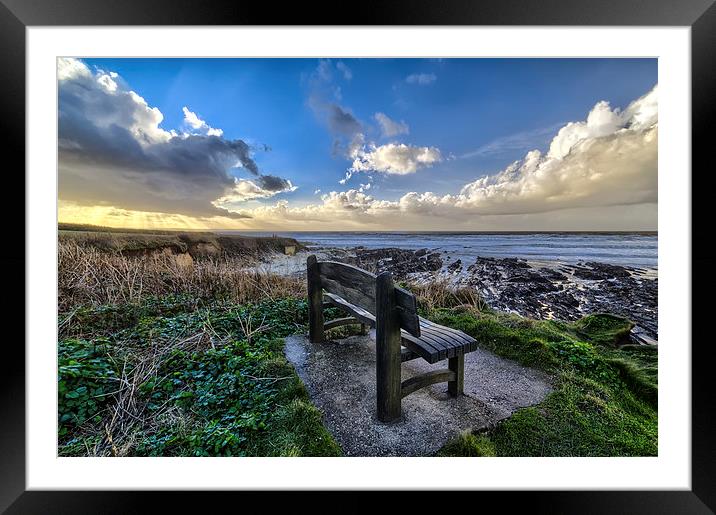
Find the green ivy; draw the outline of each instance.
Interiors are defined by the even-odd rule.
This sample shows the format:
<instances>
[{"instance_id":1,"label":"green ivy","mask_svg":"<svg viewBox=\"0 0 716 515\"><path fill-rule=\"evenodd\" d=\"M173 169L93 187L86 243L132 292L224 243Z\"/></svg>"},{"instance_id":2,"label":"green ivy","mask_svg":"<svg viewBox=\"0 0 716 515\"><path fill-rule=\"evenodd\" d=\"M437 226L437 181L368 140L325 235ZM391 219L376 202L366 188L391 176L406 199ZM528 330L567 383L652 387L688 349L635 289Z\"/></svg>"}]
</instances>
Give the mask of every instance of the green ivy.
<instances>
[{"instance_id":1,"label":"green ivy","mask_svg":"<svg viewBox=\"0 0 716 515\"><path fill-rule=\"evenodd\" d=\"M101 419L99 414L116 384L112 379L116 378L112 365L109 361L107 352L108 340L104 338L94 340L68 339L59 342L58 393L59 415L59 436L62 437L75 428L90 420L98 423Z\"/></svg>"},{"instance_id":2,"label":"green ivy","mask_svg":"<svg viewBox=\"0 0 716 515\"><path fill-rule=\"evenodd\" d=\"M140 385L134 394L147 422L146 426L136 427L130 454L141 456L235 456L254 455L258 452L336 454L337 447L322 425L320 416L310 415L305 409L286 412L283 406L295 399L303 400L306 395L292 367L286 365L283 350L283 337L306 331L307 305L305 300L287 299L242 305L221 301L205 304L178 296L146 299L141 304L78 309L68 321L68 333L94 336L90 339L66 338L60 342L60 421L60 452L64 455L84 454L86 445L93 446L104 437L102 408L118 385L111 363L120 363L130 377L140 357L156 346L161 349L201 332L215 340L212 344L204 340L198 348L178 348L161 357L157 373ZM291 417L304 425L302 430L317 436L315 441L291 436ZM273 444L273 433L280 434L282 443Z\"/></svg>"}]
</instances>

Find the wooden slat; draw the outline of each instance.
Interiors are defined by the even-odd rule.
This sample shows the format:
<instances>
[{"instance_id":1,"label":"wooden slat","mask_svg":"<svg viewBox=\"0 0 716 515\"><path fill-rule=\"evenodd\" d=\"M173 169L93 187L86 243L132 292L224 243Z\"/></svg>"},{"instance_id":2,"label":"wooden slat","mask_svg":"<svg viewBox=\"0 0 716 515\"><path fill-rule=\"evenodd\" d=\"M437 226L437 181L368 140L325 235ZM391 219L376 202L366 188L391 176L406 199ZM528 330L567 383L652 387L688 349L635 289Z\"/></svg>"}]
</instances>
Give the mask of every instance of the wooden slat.
<instances>
[{"instance_id":1,"label":"wooden slat","mask_svg":"<svg viewBox=\"0 0 716 515\"><path fill-rule=\"evenodd\" d=\"M440 359L444 359L448 357L449 345L440 339L436 337L429 332L424 330L420 338L418 338L418 341L423 342L427 342L438 351Z\"/></svg>"},{"instance_id":2,"label":"wooden slat","mask_svg":"<svg viewBox=\"0 0 716 515\"><path fill-rule=\"evenodd\" d=\"M401 383L401 397L404 397L422 388L436 383L454 381L456 377L456 373L448 369L440 369L431 371L409 378Z\"/></svg>"},{"instance_id":3,"label":"wooden slat","mask_svg":"<svg viewBox=\"0 0 716 515\"><path fill-rule=\"evenodd\" d=\"M453 357L459 353L470 352L477 349L477 341L465 334L456 332L447 331L448 328L437 325L432 325L430 326L424 326L423 329L424 334L428 334L445 342L452 350L448 352L448 357Z\"/></svg>"},{"instance_id":4,"label":"wooden slat","mask_svg":"<svg viewBox=\"0 0 716 515\"><path fill-rule=\"evenodd\" d=\"M441 335L445 338L447 338L466 348L470 348L472 350L476 350L477 346L477 341L467 335L456 332L449 331L442 327L438 326L423 326L425 330Z\"/></svg>"},{"instance_id":5,"label":"wooden slat","mask_svg":"<svg viewBox=\"0 0 716 515\"><path fill-rule=\"evenodd\" d=\"M436 331L455 338L471 348L471 350L476 350L477 346L477 341L472 337L461 331L437 324L424 318L420 317L420 323L425 328L430 328Z\"/></svg>"},{"instance_id":6,"label":"wooden slat","mask_svg":"<svg viewBox=\"0 0 716 515\"><path fill-rule=\"evenodd\" d=\"M322 282L324 289L340 296L351 303L363 308L375 314L375 292L376 276L366 271L354 266L343 263L328 261L323 261L318 264Z\"/></svg>"},{"instance_id":7,"label":"wooden slat","mask_svg":"<svg viewBox=\"0 0 716 515\"><path fill-rule=\"evenodd\" d=\"M440 358L439 354L440 350L435 348L428 342L420 340L406 332L402 332L401 335L401 340L404 346L417 353L424 359L430 363L435 363L445 358Z\"/></svg>"},{"instance_id":8,"label":"wooden slat","mask_svg":"<svg viewBox=\"0 0 716 515\"><path fill-rule=\"evenodd\" d=\"M427 319L420 317L420 321L421 325L433 327L440 331L452 334L458 336L466 342L469 343L476 341L473 337L459 330L449 327L440 325Z\"/></svg>"},{"instance_id":9,"label":"wooden slat","mask_svg":"<svg viewBox=\"0 0 716 515\"><path fill-rule=\"evenodd\" d=\"M322 277L339 282L349 287L363 292L365 295L375 297L375 289L376 275L352 265L331 261L319 261L319 270Z\"/></svg>"},{"instance_id":10,"label":"wooden slat","mask_svg":"<svg viewBox=\"0 0 716 515\"><path fill-rule=\"evenodd\" d=\"M331 304L351 314L361 321L373 327L376 321L374 315L363 309L348 302L336 295L329 293L324 293L324 299L328 301Z\"/></svg>"},{"instance_id":11,"label":"wooden slat","mask_svg":"<svg viewBox=\"0 0 716 515\"><path fill-rule=\"evenodd\" d=\"M342 318L334 319L324 323L324 330L329 330L338 327L346 325L362 324L361 321L354 317L348 317Z\"/></svg>"},{"instance_id":12,"label":"wooden slat","mask_svg":"<svg viewBox=\"0 0 716 515\"><path fill-rule=\"evenodd\" d=\"M323 288L329 292L340 296L351 303L367 310L375 315L375 275L352 265L330 261L320 261L319 268ZM417 303L414 295L402 288L395 286L395 305L397 309L401 327L414 336L420 336L420 324L417 312Z\"/></svg>"},{"instance_id":13,"label":"wooden slat","mask_svg":"<svg viewBox=\"0 0 716 515\"><path fill-rule=\"evenodd\" d=\"M449 329L436 324L426 325L423 328L423 332L421 338L415 338L403 332L403 341L408 343L410 348L421 355L428 362L433 363L448 358L453 358L461 354L473 351L477 349L477 341L463 333L456 332L447 332L442 329Z\"/></svg>"},{"instance_id":14,"label":"wooden slat","mask_svg":"<svg viewBox=\"0 0 716 515\"><path fill-rule=\"evenodd\" d=\"M440 345L445 349L445 357L447 358L454 357L457 352L462 349L463 343L458 340L444 336L443 334L435 331L431 328L425 328L424 326L421 339L428 338Z\"/></svg>"},{"instance_id":15,"label":"wooden slat","mask_svg":"<svg viewBox=\"0 0 716 515\"><path fill-rule=\"evenodd\" d=\"M344 284L332 279L321 276L321 286L328 292L340 296L348 302L364 309L373 314L376 314L376 303L374 295L371 297L366 295L363 291Z\"/></svg>"}]
</instances>

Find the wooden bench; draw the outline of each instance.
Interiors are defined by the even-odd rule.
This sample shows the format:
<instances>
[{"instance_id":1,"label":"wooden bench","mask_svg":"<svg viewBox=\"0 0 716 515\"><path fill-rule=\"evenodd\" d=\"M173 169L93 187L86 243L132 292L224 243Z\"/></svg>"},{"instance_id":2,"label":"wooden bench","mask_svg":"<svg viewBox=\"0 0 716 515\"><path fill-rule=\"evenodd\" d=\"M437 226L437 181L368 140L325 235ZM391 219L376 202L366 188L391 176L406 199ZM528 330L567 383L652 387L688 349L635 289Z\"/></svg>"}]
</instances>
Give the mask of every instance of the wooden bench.
<instances>
[{"instance_id":1,"label":"wooden bench","mask_svg":"<svg viewBox=\"0 0 716 515\"><path fill-rule=\"evenodd\" d=\"M307 277L309 308L309 338L311 342L324 342L326 330L349 324L361 324L363 331L367 326L376 327L377 416L379 420L386 422L397 420L401 414L401 398L423 387L440 382L448 382L448 392L454 396L462 394L464 381L464 354L478 349L476 340L463 332L436 324L418 316L416 300L413 294L404 289L394 285L391 274L387 271L376 275L351 265L329 261L319 261L312 255L307 258ZM432 363L448 359L448 368L427 372L401 382L401 362L421 358ZM336 306L351 316L324 322L323 307Z\"/></svg>"}]
</instances>

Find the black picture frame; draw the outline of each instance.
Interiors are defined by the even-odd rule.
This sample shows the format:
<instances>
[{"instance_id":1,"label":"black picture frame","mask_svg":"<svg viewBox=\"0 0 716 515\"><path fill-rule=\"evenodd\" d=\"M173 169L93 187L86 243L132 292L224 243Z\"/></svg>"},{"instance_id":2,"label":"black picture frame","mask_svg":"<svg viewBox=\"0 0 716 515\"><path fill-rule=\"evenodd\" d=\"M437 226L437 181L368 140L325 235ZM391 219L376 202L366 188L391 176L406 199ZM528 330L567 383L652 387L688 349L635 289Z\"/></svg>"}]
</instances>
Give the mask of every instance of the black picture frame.
<instances>
[{"instance_id":1,"label":"black picture frame","mask_svg":"<svg viewBox=\"0 0 716 515\"><path fill-rule=\"evenodd\" d=\"M706 201L711 195L714 178L709 129L716 115L716 0L482 0L398 0L364 4L350 13L335 2L269 3L239 1L143 0L104 1L98 0L0 0L0 114L6 182L6 238L13 242L13 254L3 253L1 259L6 271L25 269L25 246L25 225L18 222L17 212L24 212L24 175L18 172L25 167L25 70L26 48L25 30L28 26L79 25L272 25L298 24L313 25L382 25L685 26L691 27L692 119L692 170L668 171L692 178L692 276L699 279L692 282L692 491L597 492L567 492L479 493L484 498L499 497L500 510L524 504L533 512L566 513L713 513L716 508L716 413L709 352L712 340L703 321L710 319L715 260L706 231L713 216ZM0 509L12 513L124 513L137 511L159 493L25 491L25 355L19 342L25 331L19 321L25 319L25 286L22 274L9 272L0 302L7 330L13 328L20 333L15 339L5 334L0 377ZM166 509L177 501L186 507L186 495L165 491L161 497ZM246 493L224 493L222 497L241 495L243 505L251 497Z\"/></svg>"}]
</instances>

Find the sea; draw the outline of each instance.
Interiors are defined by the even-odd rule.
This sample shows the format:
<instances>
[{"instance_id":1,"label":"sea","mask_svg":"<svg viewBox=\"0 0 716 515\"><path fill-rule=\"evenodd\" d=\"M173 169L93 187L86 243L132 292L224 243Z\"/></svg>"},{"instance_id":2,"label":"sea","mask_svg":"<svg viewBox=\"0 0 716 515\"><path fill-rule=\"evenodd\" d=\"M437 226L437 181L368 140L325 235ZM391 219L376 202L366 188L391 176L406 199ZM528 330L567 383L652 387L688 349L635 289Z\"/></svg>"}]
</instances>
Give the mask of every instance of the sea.
<instances>
[{"instance_id":1,"label":"sea","mask_svg":"<svg viewBox=\"0 0 716 515\"><path fill-rule=\"evenodd\" d=\"M310 250L328 247L347 248L362 246L368 248L381 248L394 247L413 250L426 248L450 255L452 261L459 259L470 265L478 256L502 258L513 257L533 261L553 261L571 263L590 261L654 269L658 269L658 237L656 233L487 233L461 232L298 232L220 231L226 234L241 234L257 236L269 236L274 235L293 238L307 245Z\"/></svg>"}]
</instances>

